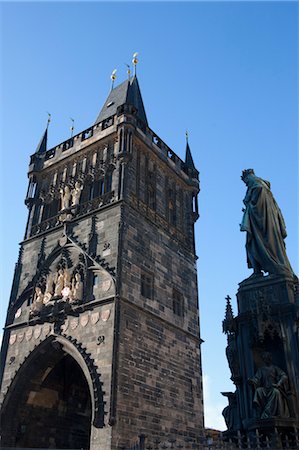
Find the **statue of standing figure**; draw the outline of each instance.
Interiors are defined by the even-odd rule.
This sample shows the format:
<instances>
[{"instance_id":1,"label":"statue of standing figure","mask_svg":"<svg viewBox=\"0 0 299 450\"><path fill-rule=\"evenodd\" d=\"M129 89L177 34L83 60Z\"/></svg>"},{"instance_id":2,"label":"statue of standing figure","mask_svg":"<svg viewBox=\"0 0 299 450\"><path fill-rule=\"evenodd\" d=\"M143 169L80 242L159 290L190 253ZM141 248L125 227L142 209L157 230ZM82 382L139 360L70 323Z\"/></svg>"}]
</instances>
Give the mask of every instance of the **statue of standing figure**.
<instances>
[{"instance_id":1,"label":"statue of standing figure","mask_svg":"<svg viewBox=\"0 0 299 450\"><path fill-rule=\"evenodd\" d=\"M58 271L58 272L54 281L55 287L54 296L61 296L62 291L64 287L65 277L64 271L61 267Z\"/></svg>"},{"instance_id":2,"label":"statue of standing figure","mask_svg":"<svg viewBox=\"0 0 299 450\"><path fill-rule=\"evenodd\" d=\"M30 313L34 314L32 315L36 314L42 309L43 305L43 294L41 288L37 286L36 288L35 286L35 292L33 301L30 309Z\"/></svg>"},{"instance_id":3,"label":"statue of standing figure","mask_svg":"<svg viewBox=\"0 0 299 450\"><path fill-rule=\"evenodd\" d=\"M278 367L272 364L272 355L268 352L264 352L261 356L265 365L259 368L253 378L249 379L248 382L254 389L254 394L253 403L257 410L259 418L266 419L275 417L284 418L289 418L290 416L288 405L287 392L288 378L284 371Z\"/></svg>"},{"instance_id":4,"label":"statue of standing figure","mask_svg":"<svg viewBox=\"0 0 299 450\"><path fill-rule=\"evenodd\" d=\"M61 199L61 209L62 211L69 208L70 207L71 195L71 191L68 185L67 185L60 189Z\"/></svg>"},{"instance_id":5,"label":"statue of standing figure","mask_svg":"<svg viewBox=\"0 0 299 450\"><path fill-rule=\"evenodd\" d=\"M46 280L46 284L45 293L43 299L43 303L46 304L50 302L53 296L53 285L54 283L53 278L53 274L51 273L49 273Z\"/></svg>"},{"instance_id":6,"label":"statue of standing figure","mask_svg":"<svg viewBox=\"0 0 299 450\"><path fill-rule=\"evenodd\" d=\"M72 299L75 300L81 301L83 298L83 283L81 279L81 276L79 272L77 272L74 277L72 283Z\"/></svg>"},{"instance_id":7,"label":"statue of standing figure","mask_svg":"<svg viewBox=\"0 0 299 450\"><path fill-rule=\"evenodd\" d=\"M243 201L245 205L244 214L240 229L247 232L246 245L247 259L248 267L254 269L254 276L262 275L262 271L267 272L270 274L295 276L286 253L284 238L287 236L285 224L282 214L274 198L270 189L270 183L260 178L255 175L253 169L248 169L243 171L241 178L247 186L247 190L246 195Z\"/></svg>"},{"instance_id":8,"label":"statue of standing figure","mask_svg":"<svg viewBox=\"0 0 299 450\"><path fill-rule=\"evenodd\" d=\"M71 204L72 206L76 206L79 204L81 193L83 187L80 182L76 181L75 185L72 191L72 199Z\"/></svg>"}]
</instances>

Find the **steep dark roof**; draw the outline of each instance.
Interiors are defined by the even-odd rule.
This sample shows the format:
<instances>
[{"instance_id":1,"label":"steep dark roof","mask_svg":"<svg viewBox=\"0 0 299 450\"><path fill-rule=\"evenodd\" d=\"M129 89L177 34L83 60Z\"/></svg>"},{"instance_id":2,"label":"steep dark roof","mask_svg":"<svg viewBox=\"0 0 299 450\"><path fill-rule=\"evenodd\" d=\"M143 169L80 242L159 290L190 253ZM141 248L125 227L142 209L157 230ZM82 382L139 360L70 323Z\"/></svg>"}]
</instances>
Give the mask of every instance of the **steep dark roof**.
<instances>
[{"instance_id":1,"label":"steep dark roof","mask_svg":"<svg viewBox=\"0 0 299 450\"><path fill-rule=\"evenodd\" d=\"M102 121L115 114L119 106L126 104L132 105L136 108L137 112L137 117L147 125L148 124L144 107L140 90L137 78L135 76L128 80L125 81L113 89L110 92L106 101L95 122L98 123Z\"/></svg>"},{"instance_id":2,"label":"steep dark roof","mask_svg":"<svg viewBox=\"0 0 299 450\"><path fill-rule=\"evenodd\" d=\"M192 156L188 141L187 142L186 147L186 151L185 164L188 169L196 170Z\"/></svg>"},{"instance_id":3,"label":"steep dark roof","mask_svg":"<svg viewBox=\"0 0 299 450\"><path fill-rule=\"evenodd\" d=\"M47 151L47 134L48 130L47 127L36 149L35 153L43 153Z\"/></svg>"}]
</instances>

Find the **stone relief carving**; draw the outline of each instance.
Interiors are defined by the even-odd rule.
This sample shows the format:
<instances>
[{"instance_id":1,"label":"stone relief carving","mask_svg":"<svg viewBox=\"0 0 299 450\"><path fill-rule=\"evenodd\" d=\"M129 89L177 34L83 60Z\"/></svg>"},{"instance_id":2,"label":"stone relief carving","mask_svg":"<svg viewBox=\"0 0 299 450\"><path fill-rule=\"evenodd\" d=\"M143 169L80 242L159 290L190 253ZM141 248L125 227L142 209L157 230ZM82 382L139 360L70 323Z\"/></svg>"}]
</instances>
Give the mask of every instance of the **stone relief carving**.
<instances>
[{"instance_id":1,"label":"stone relief carving","mask_svg":"<svg viewBox=\"0 0 299 450\"><path fill-rule=\"evenodd\" d=\"M31 317L42 314L43 308L48 308L57 302L78 303L83 301L84 293L84 283L86 271L86 266L83 255L77 255L78 261L77 265L74 265L68 250L64 250L62 255L59 261L52 263L48 269L44 268L36 284L34 298L30 310L30 315ZM72 257L76 258L75 253ZM47 274L44 273L46 270Z\"/></svg>"},{"instance_id":2,"label":"stone relief carving","mask_svg":"<svg viewBox=\"0 0 299 450\"><path fill-rule=\"evenodd\" d=\"M77 307L84 301L89 302L97 298L103 297L108 292L114 294L114 283L115 269L108 264L106 260L98 255L96 257L92 257L86 243L81 243L74 235L68 236L66 235L59 239L57 245L47 257L43 259L41 263L37 268L37 275L32 279L19 298L16 306L21 306L24 302L31 303L29 311L29 317L31 324L47 322L54 323L54 328L58 333L67 316L77 315ZM94 317L93 319L96 323L100 317ZM92 283L92 277L99 281Z\"/></svg>"}]
</instances>

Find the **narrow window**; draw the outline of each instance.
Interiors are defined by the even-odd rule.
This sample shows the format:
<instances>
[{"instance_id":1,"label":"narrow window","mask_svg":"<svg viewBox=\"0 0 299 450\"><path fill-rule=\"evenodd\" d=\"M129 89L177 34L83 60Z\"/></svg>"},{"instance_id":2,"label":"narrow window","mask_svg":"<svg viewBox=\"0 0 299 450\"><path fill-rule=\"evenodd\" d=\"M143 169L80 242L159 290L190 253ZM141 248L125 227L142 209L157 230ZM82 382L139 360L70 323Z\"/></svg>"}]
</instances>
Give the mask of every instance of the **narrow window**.
<instances>
[{"instance_id":1,"label":"narrow window","mask_svg":"<svg viewBox=\"0 0 299 450\"><path fill-rule=\"evenodd\" d=\"M147 203L150 208L154 210L156 209L156 193L154 187L151 185L149 185L147 189Z\"/></svg>"},{"instance_id":2,"label":"narrow window","mask_svg":"<svg viewBox=\"0 0 299 450\"><path fill-rule=\"evenodd\" d=\"M105 178L105 193L107 193L111 191L112 185L112 173L108 173Z\"/></svg>"},{"instance_id":3,"label":"narrow window","mask_svg":"<svg viewBox=\"0 0 299 450\"><path fill-rule=\"evenodd\" d=\"M51 202L50 207L50 212L49 217L53 217L58 214L59 208L59 203L60 205L59 199L55 199Z\"/></svg>"},{"instance_id":4,"label":"narrow window","mask_svg":"<svg viewBox=\"0 0 299 450\"><path fill-rule=\"evenodd\" d=\"M141 274L141 295L146 298L152 299L153 297L153 275L143 272Z\"/></svg>"},{"instance_id":5,"label":"narrow window","mask_svg":"<svg viewBox=\"0 0 299 450\"><path fill-rule=\"evenodd\" d=\"M44 203L44 206L42 214L41 222L45 221L46 220L50 217L50 204L46 203L45 205Z\"/></svg>"},{"instance_id":6,"label":"narrow window","mask_svg":"<svg viewBox=\"0 0 299 450\"><path fill-rule=\"evenodd\" d=\"M176 225L176 206L175 202L176 202L175 198L175 194L173 190L172 189L168 189L168 220L171 225Z\"/></svg>"},{"instance_id":7,"label":"narrow window","mask_svg":"<svg viewBox=\"0 0 299 450\"><path fill-rule=\"evenodd\" d=\"M173 289L173 310L174 314L180 317L183 317L184 315L184 298L182 294L178 291L175 289Z\"/></svg>"},{"instance_id":8,"label":"narrow window","mask_svg":"<svg viewBox=\"0 0 299 450\"><path fill-rule=\"evenodd\" d=\"M82 204L88 201L89 200L90 188L90 184L85 183L81 194L80 200L80 204Z\"/></svg>"},{"instance_id":9,"label":"narrow window","mask_svg":"<svg viewBox=\"0 0 299 450\"><path fill-rule=\"evenodd\" d=\"M120 132L119 145L119 152L120 154L123 150L123 131L121 128Z\"/></svg>"},{"instance_id":10,"label":"narrow window","mask_svg":"<svg viewBox=\"0 0 299 450\"><path fill-rule=\"evenodd\" d=\"M102 179L100 180L99 181L99 196L102 196L104 193L104 180Z\"/></svg>"},{"instance_id":11,"label":"narrow window","mask_svg":"<svg viewBox=\"0 0 299 450\"><path fill-rule=\"evenodd\" d=\"M128 152L131 153L132 151L132 135L131 131L128 135Z\"/></svg>"}]
</instances>

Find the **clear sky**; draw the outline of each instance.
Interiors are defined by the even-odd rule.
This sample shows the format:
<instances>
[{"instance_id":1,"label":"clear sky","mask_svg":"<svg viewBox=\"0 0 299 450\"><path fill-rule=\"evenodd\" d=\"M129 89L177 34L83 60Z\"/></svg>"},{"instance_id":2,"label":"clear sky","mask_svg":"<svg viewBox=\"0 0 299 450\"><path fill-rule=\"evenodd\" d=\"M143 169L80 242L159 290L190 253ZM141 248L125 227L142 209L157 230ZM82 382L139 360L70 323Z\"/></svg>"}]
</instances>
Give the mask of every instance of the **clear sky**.
<instances>
[{"instance_id":1,"label":"clear sky","mask_svg":"<svg viewBox=\"0 0 299 450\"><path fill-rule=\"evenodd\" d=\"M298 65L298 3L284 2L120 2L65 2L1 3L1 27L2 105L1 118L2 170L1 237L2 243L1 326L4 322L15 262L18 254L18 243L23 237L27 212L23 202L26 193L29 156L34 152L46 125L47 110L53 115L49 131L49 148L69 137L70 117L75 118L75 134L93 123L110 90L110 73L117 68L117 85L127 77L125 63L130 63L134 52L139 51L138 77L150 126L180 157L184 157L186 128L189 133L189 143L201 178L200 218L196 225L201 329L203 370L205 378L206 426L224 428L221 412L226 403L219 391L234 390L225 357L226 339L221 330L225 306L225 296L230 293L236 313L235 295L239 283L251 274L246 265L245 234L239 231L245 186L239 178L243 169L254 168L257 175L271 182L273 192L285 218L288 234L286 241L288 256L298 275Z\"/></svg>"}]
</instances>

